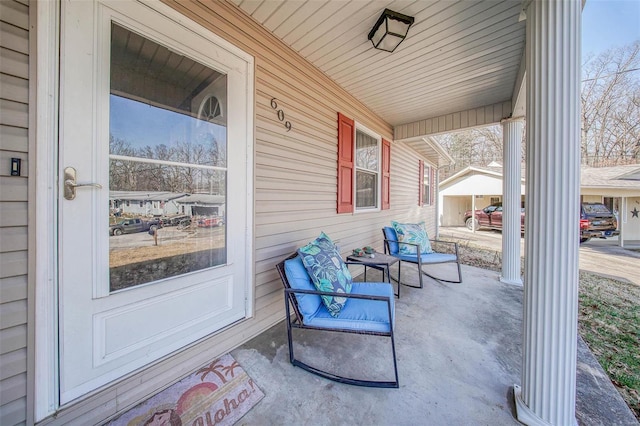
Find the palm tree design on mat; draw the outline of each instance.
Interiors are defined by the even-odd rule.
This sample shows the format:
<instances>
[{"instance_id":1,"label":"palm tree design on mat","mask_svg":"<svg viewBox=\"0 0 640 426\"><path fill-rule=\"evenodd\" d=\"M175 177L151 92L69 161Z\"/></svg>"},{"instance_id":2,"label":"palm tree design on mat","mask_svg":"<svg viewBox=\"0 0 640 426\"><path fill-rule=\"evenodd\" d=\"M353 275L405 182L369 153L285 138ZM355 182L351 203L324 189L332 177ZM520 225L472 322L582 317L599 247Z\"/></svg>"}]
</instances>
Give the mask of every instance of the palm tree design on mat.
<instances>
[{"instance_id":1,"label":"palm tree design on mat","mask_svg":"<svg viewBox=\"0 0 640 426\"><path fill-rule=\"evenodd\" d=\"M221 380L223 384L228 382L227 377L233 378L235 375L235 369L241 367L235 359L232 364L228 366L226 366L220 362L220 358L218 358L209 365L197 371L196 374L201 374L201 381L204 381L206 377L209 373L215 374Z\"/></svg>"}]
</instances>

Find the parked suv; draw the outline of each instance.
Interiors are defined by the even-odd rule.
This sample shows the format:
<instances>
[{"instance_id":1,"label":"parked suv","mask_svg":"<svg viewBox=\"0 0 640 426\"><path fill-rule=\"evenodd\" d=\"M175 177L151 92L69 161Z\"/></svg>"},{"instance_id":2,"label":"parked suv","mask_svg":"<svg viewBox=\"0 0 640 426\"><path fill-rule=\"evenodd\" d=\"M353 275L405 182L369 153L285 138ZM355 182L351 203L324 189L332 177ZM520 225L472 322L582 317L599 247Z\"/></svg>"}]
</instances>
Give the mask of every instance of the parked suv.
<instances>
[{"instance_id":1,"label":"parked suv","mask_svg":"<svg viewBox=\"0 0 640 426\"><path fill-rule=\"evenodd\" d=\"M617 228L617 219L613 213L602 203L582 203L580 217L580 243L584 243L592 238L605 238L619 235Z\"/></svg>"},{"instance_id":2,"label":"parked suv","mask_svg":"<svg viewBox=\"0 0 640 426\"><path fill-rule=\"evenodd\" d=\"M113 236L118 236L124 234L135 233L147 231L152 230L155 232L158 228L162 227L161 221L158 219L154 219L147 221L137 218L130 218L121 220L115 224L109 226L109 234Z\"/></svg>"}]
</instances>

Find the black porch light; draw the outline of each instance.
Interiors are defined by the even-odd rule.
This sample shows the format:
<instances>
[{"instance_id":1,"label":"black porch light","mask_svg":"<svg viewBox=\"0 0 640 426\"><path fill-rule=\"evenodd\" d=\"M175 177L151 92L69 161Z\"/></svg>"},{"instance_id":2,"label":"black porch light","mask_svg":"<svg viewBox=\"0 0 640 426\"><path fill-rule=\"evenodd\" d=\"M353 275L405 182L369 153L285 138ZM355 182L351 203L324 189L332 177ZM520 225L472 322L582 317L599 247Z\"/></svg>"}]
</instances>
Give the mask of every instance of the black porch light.
<instances>
[{"instance_id":1,"label":"black porch light","mask_svg":"<svg viewBox=\"0 0 640 426\"><path fill-rule=\"evenodd\" d=\"M407 35L409 28L414 23L414 17L409 16L387 9L385 9L368 35L368 39L372 42L374 48L390 52L394 51Z\"/></svg>"}]
</instances>

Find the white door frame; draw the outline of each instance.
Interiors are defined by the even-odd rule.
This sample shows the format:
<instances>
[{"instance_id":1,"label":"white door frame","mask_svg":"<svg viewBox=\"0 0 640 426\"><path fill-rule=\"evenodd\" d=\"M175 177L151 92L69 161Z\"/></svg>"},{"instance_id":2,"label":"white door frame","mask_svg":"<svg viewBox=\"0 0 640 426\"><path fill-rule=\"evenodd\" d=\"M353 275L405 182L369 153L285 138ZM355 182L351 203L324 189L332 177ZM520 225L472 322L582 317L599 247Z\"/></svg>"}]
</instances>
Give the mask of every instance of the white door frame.
<instances>
[{"instance_id":1,"label":"white door frame","mask_svg":"<svg viewBox=\"0 0 640 426\"><path fill-rule=\"evenodd\" d=\"M30 56L37 65L36 79L35 132L35 154L36 172L35 193L29 197L29 210L35 213L35 224L31 228L36 236L34 246L30 248L29 271L34 271L35 279L31 280L34 289L33 293L35 301L30 316L34 338L29 342L36 370L32 376L34 421L39 421L53 414L60 408L58 375L58 252L57 228L58 188L58 107L60 8L60 2L35 2L37 55ZM246 179L249 184L246 196L247 218L245 233L246 247L244 255L247 280L245 286L247 318L252 317L254 296L253 287L254 268L253 261L253 173L254 155L253 151L254 131L254 58L250 55L166 5L155 0L142 2L146 7L161 13L186 28L209 39L222 48L244 60L249 64L247 80L247 138L251 144L246 160Z\"/></svg>"}]
</instances>

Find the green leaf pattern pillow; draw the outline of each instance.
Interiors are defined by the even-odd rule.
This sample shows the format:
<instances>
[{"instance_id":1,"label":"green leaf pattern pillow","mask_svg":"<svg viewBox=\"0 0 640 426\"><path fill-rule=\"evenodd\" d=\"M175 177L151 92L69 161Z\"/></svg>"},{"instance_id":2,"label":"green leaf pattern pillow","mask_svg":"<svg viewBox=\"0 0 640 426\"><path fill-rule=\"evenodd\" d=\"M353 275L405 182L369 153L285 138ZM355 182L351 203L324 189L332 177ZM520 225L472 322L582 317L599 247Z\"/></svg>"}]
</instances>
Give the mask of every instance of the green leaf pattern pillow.
<instances>
[{"instance_id":1,"label":"green leaf pattern pillow","mask_svg":"<svg viewBox=\"0 0 640 426\"><path fill-rule=\"evenodd\" d=\"M298 250L304 265L318 291L341 293L350 293L352 286L352 277L334 244L328 236L322 232L318 238ZM337 317L348 299L345 297L326 296L320 296L332 317Z\"/></svg>"},{"instance_id":2,"label":"green leaf pattern pillow","mask_svg":"<svg viewBox=\"0 0 640 426\"><path fill-rule=\"evenodd\" d=\"M428 254L433 252L426 230L425 223L421 222L416 224L406 224L392 221L392 225L396 232L399 242L404 242L416 244L420 244L421 254ZM399 253L406 255L417 255L417 247L415 246L404 244L399 244Z\"/></svg>"}]
</instances>

